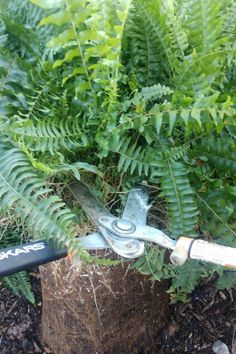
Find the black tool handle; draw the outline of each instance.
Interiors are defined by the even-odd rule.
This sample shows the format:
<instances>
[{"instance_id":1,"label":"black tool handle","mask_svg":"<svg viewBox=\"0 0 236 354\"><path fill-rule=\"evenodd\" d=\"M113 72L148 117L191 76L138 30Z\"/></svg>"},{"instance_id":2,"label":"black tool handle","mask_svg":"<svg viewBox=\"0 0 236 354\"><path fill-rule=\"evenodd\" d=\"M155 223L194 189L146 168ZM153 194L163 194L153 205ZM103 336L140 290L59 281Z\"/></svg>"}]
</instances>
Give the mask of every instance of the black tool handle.
<instances>
[{"instance_id":1,"label":"black tool handle","mask_svg":"<svg viewBox=\"0 0 236 354\"><path fill-rule=\"evenodd\" d=\"M0 250L0 277L8 275L24 270L59 259L63 258L67 256L67 248L61 249L57 248L42 240L43 241L38 241L20 245L6 248Z\"/></svg>"}]
</instances>

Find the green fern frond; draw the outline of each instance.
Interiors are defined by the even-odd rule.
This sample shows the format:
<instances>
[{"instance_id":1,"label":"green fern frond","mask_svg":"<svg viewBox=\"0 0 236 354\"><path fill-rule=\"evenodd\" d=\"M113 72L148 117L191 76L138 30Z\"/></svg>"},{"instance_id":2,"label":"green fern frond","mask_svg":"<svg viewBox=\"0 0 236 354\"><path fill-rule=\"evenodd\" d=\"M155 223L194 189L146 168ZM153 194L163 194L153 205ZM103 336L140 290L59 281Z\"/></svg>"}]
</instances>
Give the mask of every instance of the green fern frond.
<instances>
[{"instance_id":1,"label":"green fern frond","mask_svg":"<svg viewBox=\"0 0 236 354\"><path fill-rule=\"evenodd\" d=\"M179 162L168 162L167 169L161 172L161 180L162 196L164 196L168 203L168 209L171 220L171 233L175 236L185 235L194 236L196 235L195 229L198 219L197 217L199 213L198 209L193 196L193 191L190 185L189 181L187 177L187 171L183 164Z\"/></svg>"},{"instance_id":2,"label":"green fern frond","mask_svg":"<svg viewBox=\"0 0 236 354\"><path fill-rule=\"evenodd\" d=\"M141 91L141 93L143 97L146 101L159 99L163 97L164 96L169 96L174 92L170 88L164 85L156 84L158 85L155 85L147 87L143 87Z\"/></svg>"},{"instance_id":3,"label":"green fern frond","mask_svg":"<svg viewBox=\"0 0 236 354\"><path fill-rule=\"evenodd\" d=\"M6 248L10 246L14 246L18 244L22 241L23 233L23 231L21 227L19 228L16 226L14 222L11 223L13 224L1 225L0 228L0 248Z\"/></svg>"},{"instance_id":4,"label":"green fern frond","mask_svg":"<svg viewBox=\"0 0 236 354\"><path fill-rule=\"evenodd\" d=\"M80 182L80 171L92 173L96 174L102 177L103 175L97 168L96 166L89 164L85 162L65 163L59 162L61 156L57 159L55 161L51 161L50 157L46 155L41 156L41 159L33 157L33 155L23 143L19 143L19 147L25 154L28 158L29 161L35 169L41 172L45 175L54 176L62 176L60 177L68 176L72 176ZM48 160L52 162L50 164Z\"/></svg>"},{"instance_id":5,"label":"green fern frond","mask_svg":"<svg viewBox=\"0 0 236 354\"><path fill-rule=\"evenodd\" d=\"M45 52L45 42L51 33L51 28L48 26L44 28L40 28L38 24L40 20L44 15L45 11L32 4L27 0L10 0L8 1L0 0L0 18L4 23L9 39L7 45L9 51L19 54L21 58L26 57L30 61L34 61L36 57L43 56Z\"/></svg>"},{"instance_id":6,"label":"green fern frond","mask_svg":"<svg viewBox=\"0 0 236 354\"><path fill-rule=\"evenodd\" d=\"M157 134L160 135L160 132L169 126L169 130L170 136L173 132L175 127L180 125L182 129L187 129L185 130L199 133L201 131L209 131L214 128L218 127L222 129L223 126L231 125L228 119L234 116L234 106L229 95L225 102L221 103L217 103L218 97L219 95L217 91L214 94L196 99L193 105L177 109L169 102L161 104L156 104L149 110L149 114L152 120L152 124L156 129Z\"/></svg>"},{"instance_id":7,"label":"green fern frond","mask_svg":"<svg viewBox=\"0 0 236 354\"><path fill-rule=\"evenodd\" d=\"M173 69L173 64L176 59L171 50L171 44L170 29L167 24L167 15L162 11L160 1L150 1L136 0L138 1L133 1L125 27L123 43L123 51L125 54L124 62L128 65L128 69L131 75L135 76L140 86L150 86L155 84L158 82L166 82Z\"/></svg>"},{"instance_id":8,"label":"green fern frond","mask_svg":"<svg viewBox=\"0 0 236 354\"><path fill-rule=\"evenodd\" d=\"M80 146L85 147L88 142L86 135L82 133L80 129L82 121L77 115L73 118L70 116L67 91L58 87L57 79L56 75L49 75L46 66L39 66L35 68L31 68L29 73L26 67L21 68L17 61L6 55L1 58L2 69L0 72L0 90L2 94L0 98L2 102L1 108L2 112L1 123L1 128L11 139L17 143L24 144L30 151L50 152L52 155L64 149L68 150L72 150ZM41 118L46 116L47 119Z\"/></svg>"},{"instance_id":9,"label":"green fern frond","mask_svg":"<svg viewBox=\"0 0 236 354\"><path fill-rule=\"evenodd\" d=\"M234 271L226 271L222 273L224 274L220 274L220 276L216 283L217 288L220 289L224 289L235 288L236 286L236 272Z\"/></svg>"},{"instance_id":10,"label":"green fern frond","mask_svg":"<svg viewBox=\"0 0 236 354\"><path fill-rule=\"evenodd\" d=\"M22 25L13 21L10 17L1 17L4 21L8 35L9 41L8 48L13 52L17 53L22 57L26 57L31 55L32 60L40 55L40 46L42 48L41 44L37 35L37 33L28 28L26 28Z\"/></svg>"},{"instance_id":11,"label":"green fern frond","mask_svg":"<svg viewBox=\"0 0 236 354\"><path fill-rule=\"evenodd\" d=\"M136 79L140 87L153 85L156 83L158 76L160 81L160 74L164 82L164 75L162 74L160 62L158 54L158 45L155 44L155 39L153 33L149 31L145 26L144 19L138 6L134 3L130 10L125 27L122 49L122 59L130 77L134 76Z\"/></svg>"},{"instance_id":12,"label":"green fern frond","mask_svg":"<svg viewBox=\"0 0 236 354\"><path fill-rule=\"evenodd\" d=\"M184 29L180 19L181 18L180 9L172 3L170 2L163 2L163 6L166 6L165 11L167 18L168 25L171 30L171 37L172 41L171 43L173 50L178 58L183 59L184 59L185 53L189 45L188 40L187 34Z\"/></svg>"},{"instance_id":13,"label":"green fern frond","mask_svg":"<svg viewBox=\"0 0 236 354\"><path fill-rule=\"evenodd\" d=\"M230 175L235 176L236 170L236 147L235 142L230 138L221 139L221 138L210 138L206 139L202 139L201 144L194 144L194 148L190 156L197 158L201 158L201 155L205 157L207 161L206 163L210 165L214 169L215 169L217 174L221 175L227 173Z\"/></svg>"},{"instance_id":14,"label":"green fern frond","mask_svg":"<svg viewBox=\"0 0 236 354\"><path fill-rule=\"evenodd\" d=\"M0 15L5 16L10 15L13 21L17 23L22 24L26 27L28 28L32 28L36 29L40 31L40 28L38 28L38 24L43 16L45 15L45 11L41 8L32 4L30 1L26 0L10 0L8 1L0 0Z\"/></svg>"},{"instance_id":15,"label":"green fern frond","mask_svg":"<svg viewBox=\"0 0 236 354\"><path fill-rule=\"evenodd\" d=\"M131 269L134 268L139 272L144 275L149 275L151 276L153 280L159 280L163 278L163 270L165 254L165 250L161 250L158 246L153 246L145 250L145 255L139 258L131 267Z\"/></svg>"},{"instance_id":16,"label":"green fern frond","mask_svg":"<svg viewBox=\"0 0 236 354\"><path fill-rule=\"evenodd\" d=\"M3 278L3 284L10 289L14 294L24 296L27 300L33 304L35 304L35 298L30 281L29 277L27 273L23 271L16 274L11 275Z\"/></svg>"},{"instance_id":17,"label":"green fern frond","mask_svg":"<svg viewBox=\"0 0 236 354\"><path fill-rule=\"evenodd\" d=\"M190 45L194 48L200 53L208 52L213 50L218 49L221 44L224 43L224 39L222 39L222 30L221 7L221 0L216 0L212 1L212 0L201 1L197 0L192 0L189 2L188 0L188 11L186 15L187 19L185 25L189 31L189 39Z\"/></svg>"},{"instance_id":18,"label":"green fern frond","mask_svg":"<svg viewBox=\"0 0 236 354\"><path fill-rule=\"evenodd\" d=\"M175 267L171 265L167 266L167 278L172 277L172 283L171 287L167 291L170 295L174 303L178 301L187 302L189 301L189 296L200 282L204 278L208 277L215 271L220 267L214 266L216 265L202 264L198 261L192 260L188 260L183 266L175 268Z\"/></svg>"},{"instance_id":19,"label":"green fern frond","mask_svg":"<svg viewBox=\"0 0 236 354\"><path fill-rule=\"evenodd\" d=\"M75 119L72 121L68 119L60 121L56 120L45 120L41 119L40 121L27 120L21 123L10 124L5 130L14 141L24 143L27 148L32 151L39 151L43 153L48 152L52 155L56 154L63 149L70 150L86 145L86 140L82 141L83 135L79 127L79 119Z\"/></svg>"},{"instance_id":20,"label":"green fern frond","mask_svg":"<svg viewBox=\"0 0 236 354\"><path fill-rule=\"evenodd\" d=\"M0 79L1 77L0 87L0 91L2 92L6 86L4 85L12 83L16 84L18 79L19 83L21 83L23 79L23 84L27 84L25 72L21 71L19 67L16 62L16 59L11 56L6 52L2 52L1 55L0 59L1 67L1 74Z\"/></svg>"},{"instance_id":21,"label":"green fern frond","mask_svg":"<svg viewBox=\"0 0 236 354\"><path fill-rule=\"evenodd\" d=\"M28 85L27 75L25 71L20 68L15 57L12 57L7 51L2 51L0 58L0 104L1 102L0 108L0 112L2 117L4 117L9 114L10 114L14 111L15 107L19 108L19 102L22 98L22 87L27 87Z\"/></svg>"},{"instance_id":22,"label":"green fern frond","mask_svg":"<svg viewBox=\"0 0 236 354\"><path fill-rule=\"evenodd\" d=\"M120 61L121 41L124 23L126 18L129 6L129 1L126 2L106 0L96 2L92 0L88 1L74 2L70 0L66 0L56 12L41 20L40 25L48 24L62 26L60 33L48 42L48 46L57 51L62 58L54 61L54 68L59 67L67 63L72 63L71 68L71 72L66 74L63 79L64 84L70 79L76 76L80 77L76 84L76 93L79 96L89 91L91 96L97 101L96 92L102 89L106 91L107 85L113 80L116 82L118 78L118 70L120 66ZM76 65L73 64L76 57Z\"/></svg>"},{"instance_id":23,"label":"green fern frond","mask_svg":"<svg viewBox=\"0 0 236 354\"><path fill-rule=\"evenodd\" d=\"M197 97L201 97L205 95L209 95L211 91L211 86L214 82L218 85L223 81L225 74L224 68L226 61L228 50L223 48L219 48L219 50L210 51L205 54L198 54L194 48L192 53L185 57L184 61L178 64L180 65L176 67L176 73L173 79L173 84L179 89L191 96ZM232 48L230 51L232 52Z\"/></svg>"},{"instance_id":24,"label":"green fern frond","mask_svg":"<svg viewBox=\"0 0 236 354\"><path fill-rule=\"evenodd\" d=\"M143 16L146 30L149 32L154 34L155 38L155 44L158 45L159 57L167 61L170 71L173 72L174 65L176 58L172 51L171 42L169 35L167 21L167 17L161 7L161 1L156 1L154 2L149 0L147 1L141 0L137 0L136 2L139 8L140 13Z\"/></svg>"},{"instance_id":25,"label":"green fern frond","mask_svg":"<svg viewBox=\"0 0 236 354\"><path fill-rule=\"evenodd\" d=\"M222 6L222 14L221 14L223 21L222 20L223 33L228 36L235 40L236 26L235 20L236 16L236 4L234 0L228 0L226 6Z\"/></svg>"},{"instance_id":26,"label":"green fern frond","mask_svg":"<svg viewBox=\"0 0 236 354\"><path fill-rule=\"evenodd\" d=\"M143 174L147 176L150 169L148 151L140 146L137 146L137 144L131 142L131 138L125 138L120 140L118 145L110 149L110 151L117 153L120 155L118 166L118 172L128 172L132 175L137 171L138 175L142 175Z\"/></svg>"},{"instance_id":27,"label":"green fern frond","mask_svg":"<svg viewBox=\"0 0 236 354\"><path fill-rule=\"evenodd\" d=\"M159 195L166 200L168 204L167 208L171 221L171 234L176 237L183 235L196 236L195 228L198 221L198 209L194 197L194 193L190 185L188 177L188 171L183 163L163 160L161 164L159 161L161 167L153 171L152 176L154 180L157 176L161 186L162 193Z\"/></svg>"},{"instance_id":28,"label":"green fern frond","mask_svg":"<svg viewBox=\"0 0 236 354\"><path fill-rule=\"evenodd\" d=\"M190 148L190 143L185 143L185 144L178 146L172 147L167 150L165 150L163 154L166 159L168 159L173 162L182 159L184 159L187 155Z\"/></svg>"},{"instance_id":29,"label":"green fern frond","mask_svg":"<svg viewBox=\"0 0 236 354\"><path fill-rule=\"evenodd\" d=\"M202 233L209 235L218 242L230 247L236 247L236 221L236 213L235 192L234 187L230 186L220 186L220 181L216 179L214 185L214 179L211 186L210 182L207 184L207 188L203 186L202 190L199 191L196 195L198 202L202 221L200 225Z\"/></svg>"},{"instance_id":30,"label":"green fern frond","mask_svg":"<svg viewBox=\"0 0 236 354\"><path fill-rule=\"evenodd\" d=\"M174 81L177 87L191 95L198 97L209 94L212 84L220 85L223 83L225 76L225 67L228 50L233 50L233 48L227 47L228 39L223 36L222 29L221 8L219 0L215 1L209 0L205 1L191 0L191 5L187 4L183 24L188 34L189 47L188 52L181 61L175 67Z\"/></svg>"},{"instance_id":31,"label":"green fern frond","mask_svg":"<svg viewBox=\"0 0 236 354\"><path fill-rule=\"evenodd\" d=\"M73 236L71 229L71 221L74 216L66 207L59 197L50 195L51 190L45 187L45 183L37 174L35 170L29 163L27 158L19 149L1 144L0 149L0 207L3 209L12 209L17 217L32 230L34 235L38 235L47 239L55 241L58 245L65 245Z\"/></svg>"},{"instance_id":32,"label":"green fern frond","mask_svg":"<svg viewBox=\"0 0 236 354\"><path fill-rule=\"evenodd\" d=\"M6 28L4 23L2 19L0 17L0 47L4 47L6 43L8 36L6 33Z\"/></svg>"},{"instance_id":33,"label":"green fern frond","mask_svg":"<svg viewBox=\"0 0 236 354\"><path fill-rule=\"evenodd\" d=\"M35 298L31 286L29 277L26 272L20 272L10 276L3 277L2 280L4 285L10 289L14 294L18 295L22 295L32 303L35 304ZM10 246L14 246L18 244L22 241L22 235L23 231L22 227L18 228L15 224L12 225L0 226L0 248L5 248Z\"/></svg>"},{"instance_id":34,"label":"green fern frond","mask_svg":"<svg viewBox=\"0 0 236 354\"><path fill-rule=\"evenodd\" d=\"M164 259L165 251L160 250L158 246L153 246L145 251L145 255L141 257L136 261L132 267L142 274L151 276L152 280L171 279L171 285L167 292L169 293L172 301L174 303L178 301L187 302L189 301L189 296L202 279L206 277L211 275L215 271L220 271L219 267L206 264L199 263L198 261L191 260L187 261L184 265L180 267L176 267L172 265L165 264ZM222 282L219 282L219 286L224 286L228 283L232 287L236 279L234 278L232 282L232 276L230 281L224 278Z\"/></svg>"}]
</instances>

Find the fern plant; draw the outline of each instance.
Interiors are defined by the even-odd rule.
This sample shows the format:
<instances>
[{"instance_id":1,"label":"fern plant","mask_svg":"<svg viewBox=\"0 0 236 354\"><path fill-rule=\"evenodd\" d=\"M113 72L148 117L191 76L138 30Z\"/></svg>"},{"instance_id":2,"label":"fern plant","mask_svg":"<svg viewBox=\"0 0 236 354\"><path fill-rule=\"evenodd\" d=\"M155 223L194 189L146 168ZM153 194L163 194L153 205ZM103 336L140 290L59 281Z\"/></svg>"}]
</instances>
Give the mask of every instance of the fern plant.
<instances>
[{"instance_id":1,"label":"fern plant","mask_svg":"<svg viewBox=\"0 0 236 354\"><path fill-rule=\"evenodd\" d=\"M235 1L208 0L204 1L125 0L65 0L54 2L43 0L31 0L26 8L20 7L21 16L15 11L12 0L4 5L0 13L0 35L2 39L0 53L0 140L1 144L0 167L1 174L0 189L2 213L7 209L24 223L36 237L46 237L60 244L70 241L74 248L74 215L48 185L52 177L62 180L70 173L79 179L93 173L92 179L96 186L109 186L105 178L101 181L103 175L112 164L116 179L122 178L119 188L129 189L131 182L144 182L156 187L155 199L165 203L168 217L165 231L175 238L184 235L194 237L199 236L235 247L236 220L235 205L235 86ZM223 270L195 262L194 267L195 272L190 274L191 262L177 270L161 261L160 250L155 252L151 249L142 260L138 261L137 268L141 271L151 265L151 274L158 278L172 278L173 299L186 299L185 294L191 292L200 279L215 271L219 273L221 288L223 283L229 285L228 275ZM30 45L28 27L34 40L35 48ZM16 43L16 33L19 39Z\"/></svg>"},{"instance_id":2,"label":"fern plant","mask_svg":"<svg viewBox=\"0 0 236 354\"><path fill-rule=\"evenodd\" d=\"M29 277L27 272L23 271L9 276L4 276L2 280L4 285L10 288L14 294L18 295L22 295L33 304L35 303L35 298L32 289ZM4 226L1 226L0 239L0 248L3 248L16 245L20 243L22 238L21 234L24 232L20 228L15 225L8 225Z\"/></svg>"},{"instance_id":3,"label":"fern plant","mask_svg":"<svg viewBox=\"0 0 236 354\"><path fill-rule=\"evenodd\" d=\"M73 98L73 93L68 93L66 89L62 87L57 73L53 72L48 49L43 47L42 39L50 34L50 26L43 32L36 24L38 16L43 17L43 11L28 2L26 7L21 9L22 17L16 11L13 2L9 2L1 8L1 31L0 74L0 99L1 103L0 122L1 168L0 185L1 214L8 212L15 218L20 218L22 224L28 227L30 234L36 238L42 237L56 243L60 246L70 243L71 249L78 248L77 241L73 241L74 233L75 216L58 196L54 195L52 189L48 187L48 177L54 176L67 180L70 173L80 180L80 172L101 174L95 166L84 161L91 140L86 132L85 120L78 110L78 101ZM23 294L32 302L34 301L26 272L3 279L4 283L11 288L14 292ZM95 259L82 250L79 250L80 256L90 262L94 262L111 265L116 262ZM38 37L34 45L38 50L30 51L27 44L29 34L25 35L30 27L32 38ZM12 245L7 235L1 248ZM19 37L17 43L13 38L16 33ZM31 16L26 14L29 8ZM41 57L42 48L44 52Z\"/></svg>"}]
</instances>

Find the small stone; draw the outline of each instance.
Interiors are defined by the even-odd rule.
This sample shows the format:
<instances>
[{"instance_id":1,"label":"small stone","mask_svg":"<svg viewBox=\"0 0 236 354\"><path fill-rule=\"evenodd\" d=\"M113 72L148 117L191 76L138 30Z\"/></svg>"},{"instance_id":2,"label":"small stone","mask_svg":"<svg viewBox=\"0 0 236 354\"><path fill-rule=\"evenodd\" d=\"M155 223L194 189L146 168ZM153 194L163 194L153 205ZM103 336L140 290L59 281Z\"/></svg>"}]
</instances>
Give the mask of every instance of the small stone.
<instances>
[{"instance_id":1,"label":"small stone","mask_svg":"<svg viewBox=\"0 0 236 354\"><path fill-rule=\"evenodd\" d=\"M212 349L215 354L230 354L229 350L226 344L225 344L219 340L218 340L214 342Z\"/></svg>"}]
</instances>

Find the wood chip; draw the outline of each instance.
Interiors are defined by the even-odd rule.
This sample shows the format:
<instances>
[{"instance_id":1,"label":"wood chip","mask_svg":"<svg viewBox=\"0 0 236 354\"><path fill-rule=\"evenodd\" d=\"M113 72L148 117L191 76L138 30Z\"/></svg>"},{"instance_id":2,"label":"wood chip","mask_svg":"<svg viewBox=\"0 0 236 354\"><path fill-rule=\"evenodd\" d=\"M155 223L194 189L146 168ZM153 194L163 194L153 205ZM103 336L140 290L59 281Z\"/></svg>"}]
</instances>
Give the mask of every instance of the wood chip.
<instances>
[{"instance_id":1,"label":"wood chip","mask_svg":"<svg viewBox=\"0 0 236 354\"><path fill-rule=\"evenodd\" d=\"M232 289L227 289L228 292L230 296L231 301L234 302L234 297L232 291Z\"/></svg>"},{"instance_id":2,"label":"wood chip","mask_svg":"<svg viewBox=\"0 0 236 354\"><path fill-rule=\"evenodd\" d=\"M211 308L214 303L215 303L215 299L214 298L211 302L206 305L202 311L202 313L203 313Z\"/></svg>"},{"instance_id":3,"label":"wood chip","mask_svg":"<svg viewBox=\"0 0 236 354\"><path fill-rule=\"evenodd\" d=\"M219 291L219 295L221 298L221 299L225 301L226 299L227 301L227 298L225 294L221 291Z\"/></svg>"}]
</instances>

